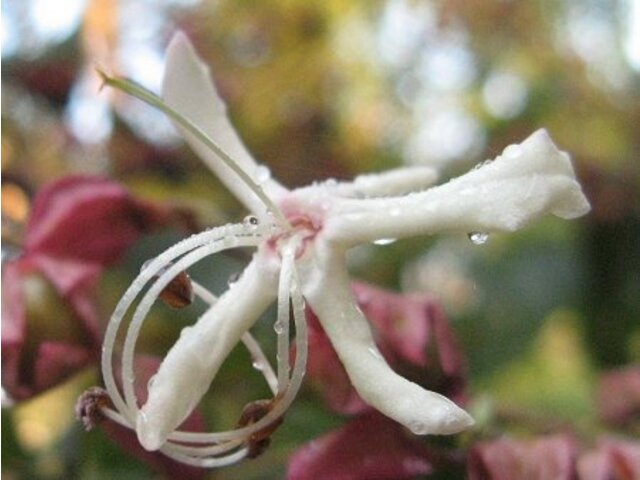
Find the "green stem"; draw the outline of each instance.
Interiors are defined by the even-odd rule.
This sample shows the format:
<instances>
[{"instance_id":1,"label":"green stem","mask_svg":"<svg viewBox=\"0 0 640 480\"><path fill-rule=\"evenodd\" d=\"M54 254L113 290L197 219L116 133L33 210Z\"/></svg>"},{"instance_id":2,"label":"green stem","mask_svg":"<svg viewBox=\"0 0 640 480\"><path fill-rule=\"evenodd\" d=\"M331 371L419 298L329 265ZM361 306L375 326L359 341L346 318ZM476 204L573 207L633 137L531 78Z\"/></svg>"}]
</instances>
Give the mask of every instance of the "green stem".
<instances>
[{"instance_id":1,"label":"green stem","mask_svg":"<svg viewBox=\"0 0 640 480\"><path fill-rule=\"evenodd\" d=\"M98 73L101 77L105 85L109 86L133 96L164 113L183 128L193 135L220 158L250 189L265 205L268 211L272 212L277 221L287 230L292 228L284 215L280 210L265 193L261 187L232 159L230 155L195 124L168 105L157 95L129 79L118 77L112 77L98 69Z\"/></svg>"}]
</instances>

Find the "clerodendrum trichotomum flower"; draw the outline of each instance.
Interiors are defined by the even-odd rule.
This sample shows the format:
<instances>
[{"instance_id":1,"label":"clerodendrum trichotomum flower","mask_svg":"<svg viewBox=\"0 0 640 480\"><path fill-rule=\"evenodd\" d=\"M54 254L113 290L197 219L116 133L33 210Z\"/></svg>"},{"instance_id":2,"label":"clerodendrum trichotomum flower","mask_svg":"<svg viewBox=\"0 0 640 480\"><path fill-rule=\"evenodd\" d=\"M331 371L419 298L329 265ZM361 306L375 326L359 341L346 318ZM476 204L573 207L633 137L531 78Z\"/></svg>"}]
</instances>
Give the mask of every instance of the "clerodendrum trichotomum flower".
<instances>
[{"instance_id":1,"label":"clerodendrum trichotomum flower","mask_svg":"<svg viewBox=\"0 0 640 480\"><path fill-rule=\"evenodd\" d=\"M315 312L362 400L417 434L454 434L474 425L471 417L448 398L422 388L395 373L382 357L373 339L369 324L354 300L344 254L353 246L382 239L441 233L486 233L516 230L548 212L568 220L585 214L590 208L575 178L569 156L557 149L544 129L536 132L520 144L508 146L495 160L439 186L433 186L437 175L431 167L414 167L361 176L349 183L330 180L290 191L270 176L269 170L252 159L229 122L224 105L211 82L209 73L183 34L177 34L169 46L162 99L126 80L105 76L105 83L134 95L168 114L192 147L251 213L243 222L213 228L179 242L148 263L123 296L115 310L105 336L102 360L104 380L114 408L102 406L102 413L117 422L135 429L142 445L149 450L159 450L178 461L206 467L226 465L257 453L296 395L304 375L307 352L305 306ZM240 277L218 299L201 285L193 281L194 294L211 305L193 326L187 327L166 356L148 389L147 403L139 407L134 388L133 358L138 335L149 309L173 278L204 257L237 247L255 247L254 256ZM238 429L216 433L196 433L176 430L204 396L225 358L239 341L244 343L260 367L274 396L273 401L251 404ZM277 304L277 369L273 369L248 330L274 300ZM118 390L113 371L114 342L124 337L121 360L123 391ZM290 366L289 343L295 335L295 359ZM127 324L126 336L117 336L122 323Z\"/></svg>"}]
</instances>

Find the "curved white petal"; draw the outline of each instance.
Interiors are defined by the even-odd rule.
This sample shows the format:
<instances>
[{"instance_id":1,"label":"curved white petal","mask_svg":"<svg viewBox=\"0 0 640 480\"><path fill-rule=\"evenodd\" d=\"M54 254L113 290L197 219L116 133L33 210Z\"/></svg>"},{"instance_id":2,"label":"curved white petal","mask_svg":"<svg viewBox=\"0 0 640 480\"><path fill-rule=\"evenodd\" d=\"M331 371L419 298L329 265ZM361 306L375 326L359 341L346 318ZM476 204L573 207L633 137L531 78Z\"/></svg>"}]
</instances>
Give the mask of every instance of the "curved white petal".
<instances>
[{"instance_id":1,"label":"curved white petal","mask_svg":"<svg viewBox=\"0 0 640 480\"><path fill-rule=\"evenodd\" d=\"M539 130L519 145L511 145L494 161L446 183L423 192L393 198L354 200L344 199L334 202L333 211L326 222L324 232L327 238L347 246L372 241L381 238L394 238L441 232L474 232L513 231L519 229L532 220L548 213L567 219L578 217L588 212L590 207L577 181L568 155L558 150L544 130Z\"/></svg>"},{"instance_id":2,"label":"curved white petal","mask_svg":"<svg viewBox=\"0 0 640 480\"><path fill-rule=\"evenodd\" d=\"M343 255L326 246L318 246L315 251L317 258L300 267L305 297L316 314L345 368L354 387L365 402L418 434L449 434L456 433L473 425L473 420L467 413L444 396L427 390L395 373L381 356L375 344L368 324L351 293L350 283Z\"/></svg>"},{"instance_id":3,"label":"curved white petal","mask_svg":"<svg viewBox=\"0 0 640 480\"><path fill-rule=\"evenodd\" d=\"M193 47L185 35L179 31L173 38L168 47L162 90L162 96L166 103L196 125L224 149L255 182L263 188L268 196L275 198L286 191L278 182L271 178L267 168L256 163L243 144L228 118L226 110L226 106L218 94L212 81L208 67L199 59ZM265 209L262 203L217 156L191 135L180 129L184 137L190 145L238 199L256 214L262 214Z\"/></svg>"},{"instance_id":4,"label":"curved white petal","mask_svg":"<svg viewBox=\"0 0 640 480\"><path fill-rule=\"evenodd\" d=\"M194 326L185 328L180 337L164 359L149 389L147 403L141 408L136 427L139 441L148 450L156 450L162 446L168 435L190 414L207 390L223 361L245 333L276 297L277 278L256 256L240 277L197 322Z\"/></svg>"}]
</instances>

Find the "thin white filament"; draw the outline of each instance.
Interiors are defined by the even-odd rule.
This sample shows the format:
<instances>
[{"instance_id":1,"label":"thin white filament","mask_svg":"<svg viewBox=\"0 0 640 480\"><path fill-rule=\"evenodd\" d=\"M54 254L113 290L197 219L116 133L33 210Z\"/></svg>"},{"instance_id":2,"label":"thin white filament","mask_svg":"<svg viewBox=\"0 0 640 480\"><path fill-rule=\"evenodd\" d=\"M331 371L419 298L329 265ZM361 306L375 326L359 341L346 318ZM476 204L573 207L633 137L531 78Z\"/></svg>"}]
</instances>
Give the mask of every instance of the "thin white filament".
<instances>
[{"instance_id":1,"label":"thin white filament","mask_svg":"<svg viewBox=\"0 0 640 480\"><path fill-rule=\"evenodd\" d=\"M123 78L112 77L99 70L98 72L102 78L105 84L135 97L165 114L197 139L226 164L238 177L262 202L268 211L271 211L282 228L290 229L290 225L282 212L265 193L261 186L257 184L249 174L243 170L240 166L219 144L207 135L203 130L166 103L164 100L142 86L130 80Z\"/></svg>"},{"instance_id":2,"label":"thin white filament","mask_svg":"<svg viewBox=\"0 0 640 480\"><path fill-rule=\"evenodd\" d=\"M246 246L256 246L261 240L262 231L253 226L233 225L217 228L189 238L170 248L151 262L131 285L117 306L105 336L105 345L103 349L103 375L116 410L106 408L102 410L107 417L119 424L131 428L138 413L138 406L134 391L133 358L137 336L145 317L159 294L177 274L202 258L228 248ZM257 422L246 427L220 433L172 432L161 451L170 457L187 464L204 467L222 466L234 463L246 456L247 448L227 453L238 448L254 433L264 428L280 417L289 406L299 390L304 373L307 355L306 320L304 313L304 302L301 295L295 265L295 244L290 242L283 255L279 285L285 301L277 319L288 327L291 303L296 327L296 357L292 375L283 382L283 388L278 390L278 380L260 346L248 332L242 338L253 357L265 364L264 373L272 391L283 393L270 412ZM122 373L126 402L120 395L113 376L112 355L118 328L127 310L147 283L161 271L163 271L141 300L129 325L122 357ZM201 286L195 283L194 292L209 303L215 303L216 297ZM287 340L285 354L279 356L286 361L284 372L289 372ZM209 445L199 446L176 444L175 441ZM166 265L182 254L182 258L165 270ZM232 245L228 244L228 238L233 238Z\"/></svg>"},{"instance_id":3,"label":"thin white filament","mask_svg":"<svg viewBox=\"0 0 640 480\"><path fill-rule=\"evenodd\" d=\"M172 447L167 448L163 447L160 451L171 458L182 463L198 467L209 468L219 467L231 465L245 458L249 449L246 447L224 457L203 458L195 457L174 451Z\"/></svg>"},{"instance_id":4,"label":"thin white filament","mask_svg":"<svg viewBox=\"0 0 640 480\"><path fill-rule=\"evenodd\" d=\"M208 243L218 242L230 235L236 236L244 232L247 228L240 224L218 227L187 238L168 249L153 260L149 264L140 274L121 298L116 307L106 330L103 345L101 363L105 386L116 409L131 421L135 416L137 408L132 411L126 404L117 386L113 373L113 366L112 362L113 350L119 328L128 309L146 283L175 258L195 248ZM258 228L253 234L260 234L264 229Z\"/></svg>"},{"instance_id":5,"label":"thin white filament","mask_svg":"<svg viewBox=\"0 0 640 480\"><path fill-rule=\"evenodd\" d=\"M277 319L274 327L277 334L277 354L278 376L278 391L281 395L288 386L290 369L289 358L289 351L290 341L289 334L290 312L290 291L291 287L293 266L297 244L297 239L292 239L286 243L282 249L281 270L279 281L278 296Z\"/></svg>"},{"instance_id":6,"label":"thin white filament","mask_svg":"<svg viewBox=\"0 0 640 480\"><path fill-rule=\"evenodd\" d=\"M261 236L256 236L255 227L245 226L245 235L238 235L235 239L233 247L225 246L223 242L213 242L197 248L182 257L162 273L145 294L136 309L129 326L125 340L122 356L122 375L126 402L131 410L137 409L137 402L134 389L133 356L137 339L142 325L151 307L161 292L178 274L203 258L230 248L256 246L261 242ZM153 263L148 268L153 268Z\"/></svg>"}]
</instances>

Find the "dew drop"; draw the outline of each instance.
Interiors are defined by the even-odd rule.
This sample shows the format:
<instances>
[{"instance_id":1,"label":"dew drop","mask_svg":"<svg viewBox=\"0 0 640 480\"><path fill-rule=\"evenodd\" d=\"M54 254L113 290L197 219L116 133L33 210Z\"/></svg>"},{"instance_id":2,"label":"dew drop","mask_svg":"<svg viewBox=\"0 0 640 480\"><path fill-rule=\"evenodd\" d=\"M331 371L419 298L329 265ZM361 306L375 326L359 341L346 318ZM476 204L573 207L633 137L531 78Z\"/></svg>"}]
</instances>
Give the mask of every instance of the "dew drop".
<instances>
[{"instance_id":1,"label":"dew drop","mask_svg":"<svg viewBox=\"0 0 640 480\"><path fill-rule=\"evenodd\" d=\"M258 226L259 222L259 220L256 216L252 215L247 215L243 220L243 224L254 228Z\"/></svg>"},{"instance_id":2,"label":"dew drop","mask_svg":"<svg viewBox=\"0 0 640 480\"><path fill-rule=\"evenodd\" d=\"M273 328L276 334L282 334L284 331L284 326L280 321L276 321L278 322L275 322Z\"/></svg>"},{"instance_id":3,"label":"dew drop","mask_svg":"<svg viewBox=\"0 0 640 480\"><path fill-rule=\"evenodd\" d=\"M230 287L238 281L241 275L241 273L239 272L235 272L228 276L227 285Z\"/></svg>"},{"instance_id":4,"label":"dew drop","mask_svg":"<svg viewBox=\"0 0 640 480\"><path fill-rule=\"evenodd\" d=\"M156 379L157 374L156 376L154 373L149 379L147 385L147 390L150 391Z\"/></svg>"},{"instance_id":5,"label":"dew drop","mask_svg":"<svg viewBox=\"0 0 640 480\"><path fill-rule=\"evenodd\" d=\"M337 180L333 178L330 178L325 181L325 185L328 187L335 187L337 184Z\"/></svg>"},{"instance_id":6,"label":"dew drop","mask_svg":"<svg viewBox=\"0 0 640 480\"><path fill-rule=\"evenodd\" d=\"M252 367L257 370L260 371L264 370L265 366L262 361L258 360L259 359L254 359L252 363Z\"/></svg>"},{"instance_id":7,"label":"dew drop","mask_svg":"<svg viewBox=\"0 0 640 480\"><path fill-rule=\"evenodd\" d=\"M138 413L139 419L141 423L146 424L147 424L149 420L148 419L147 414L142 410L141 409Z\"/></svg>"},{"instance_id":8,"label":"dew drop","mask_svg":"<svg viewBox=\"0 0 640 480\"><path fill-rule=\"evenodd\" d=\"M268 181L271 177L271 173L268 167L261 165L256 168L255 173L255 177L258 184L262 184Z\"/></svg>"},{"instance_id":9,"label":"dew drop","mask_svg":"<svg viewBox=\"0 0 640 480\"><path fill-rule=\"evenodd\" d=\"M372 346L368 348L368 350L369 354L373 356L375 358L379 360L382 360L383 358L380 352L375 346Z\"/></svg>"},{"instance_id":10,"label":"dew drop","mask_svg":"<svg viewBox=\"0 0 640 480\"><path fill-rule=\"evenodd\" d=\"M375 245L379 245L383 246L384 245L388 245L393 243L397 241L397 239L393 238L380 238L382 239L378 239L373 242Z\"/></svg>"},{"instance_id":11,"label":"dew drop","mask_svg":"<svg viewBox=\"0 0 640 480\"><path fill-rule=\"evenodd\" d=\"M475 245L481 245L485 244L488 240L489 238L489 234L485 232L472 232L467 234L468 237L471 242Z\"/></svg>"},{"instance_id":12,"label":"dew drop","mask_svg":"<svg viewBox=\"0 0 640 480\"><path fill-rule=\"evenodd\" d=\"M409 428L414 434L419 435L425 434L428 432L428 428L426 424L422 422L418 421L413 421L415 422L411 422L408 426Z\"/></svg>"},{"instance_id":13,"label":"dew drop","mask_svg":"<svg viewBox=\"0 0 640 480\"><path fill-rule=\"evenodd\" d=\"M520 156L523 152L522 146L513 144L506 147L503 153L504 156L508 158L516 158Z\"/></svg>"}]
</instances>

